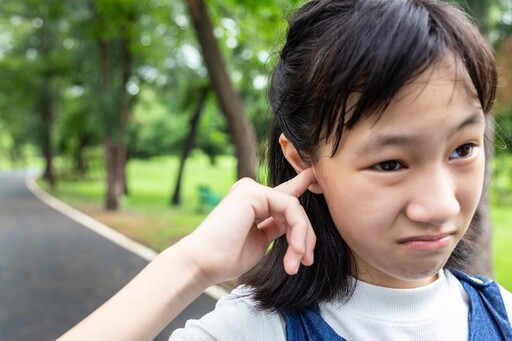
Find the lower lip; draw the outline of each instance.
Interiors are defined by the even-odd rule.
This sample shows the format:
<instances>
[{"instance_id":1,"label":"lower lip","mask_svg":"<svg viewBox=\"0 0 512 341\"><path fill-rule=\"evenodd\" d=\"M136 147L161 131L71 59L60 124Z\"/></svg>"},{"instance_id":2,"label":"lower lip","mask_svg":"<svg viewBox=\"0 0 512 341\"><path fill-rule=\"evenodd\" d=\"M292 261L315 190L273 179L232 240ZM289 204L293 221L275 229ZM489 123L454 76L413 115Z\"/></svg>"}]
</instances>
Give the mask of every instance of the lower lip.
<instances>
[{"instance_id":1,"label":"lower lip","mask_svg":"<svg viewBox=\"0 0 512 341\"><path fill-rule=\"evenodd\" d=\"M413 240L400 243L404 245L410 249L417 250L436 250L444 248L448 246L452 241L454 237L451 234L434 240Z\"/></svg>"}]
</instances>

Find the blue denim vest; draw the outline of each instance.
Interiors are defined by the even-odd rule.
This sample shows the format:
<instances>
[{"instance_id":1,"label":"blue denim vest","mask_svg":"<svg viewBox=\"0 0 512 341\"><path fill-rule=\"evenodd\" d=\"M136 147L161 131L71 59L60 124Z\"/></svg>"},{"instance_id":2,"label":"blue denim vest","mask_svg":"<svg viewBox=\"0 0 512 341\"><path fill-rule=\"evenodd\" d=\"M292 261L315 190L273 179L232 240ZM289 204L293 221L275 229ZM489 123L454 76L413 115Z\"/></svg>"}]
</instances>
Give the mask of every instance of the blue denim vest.
<instances>
[{"instance_id":1,"label":"blue denim vest","mask_svg":"<svg viewBox=\"0 0 512 341\"><path fill-rule=\"evenodd\" d=\"M512 327L509 321L504 303L501 296L500 290L496 282L480 276L471 277L459 271L453 271L453 273L460 281L468 295L470 300L470 308L468 318L468 327L469 341L492 340L512 340ZM287 340L290 341L326 340L339 341L348 341L336 334L333 329L329 326L321 316L318 305L298 313L285 312Z\"/></svg>"}]
</instances>

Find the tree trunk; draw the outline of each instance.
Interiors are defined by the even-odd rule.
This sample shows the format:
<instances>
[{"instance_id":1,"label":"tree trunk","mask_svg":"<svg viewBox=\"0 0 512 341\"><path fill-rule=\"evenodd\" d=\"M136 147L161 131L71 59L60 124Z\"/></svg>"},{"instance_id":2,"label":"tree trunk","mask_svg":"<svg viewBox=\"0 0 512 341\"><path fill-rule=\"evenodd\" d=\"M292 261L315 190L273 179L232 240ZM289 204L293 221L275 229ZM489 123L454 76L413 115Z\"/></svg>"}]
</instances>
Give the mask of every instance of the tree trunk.
<instances>
[{"instance_id":1,"label":"tree trunk","mask_svg":"<svg viewBox=\"0 0 512 341\"><path fill-rule=\"evenodd\" d=\"M80 178L84 178L86 176L88 169L88 164L86 158L84 154L84 149L90 145L90 138L88 134L83 133L79 138L78 146L74 149L73 156L75 162L74 167L74 171Z\"/></svg>"},{"instance_id":2,"label":"tree trunk","mask_svg":"<svg viewBox=\"0 0 512 341\"><path fill-rule=\"evenodd\" d=\"M117 158L118 153L117 144L108 137L104 138L105 164L107 175L106 183L107 187L105 202L105 209L110 211L114 211L118 209L119 205L119 198L121 191L117 177L118 172L117 169L118 165Z\"/></svg>"},{"instance_id":3,"label":"tree trunk","mask_svg":"<svg viewBox=\"0 0 512 341\"><path fill-rule=\"evenodd\" d=\"M106 211L113 211L117 210L119 205L118 201L119 195L117 176L117 149L115 143L110 135L111 131L108 126L105 129L103 140L106 176L106 184L105 207ZM107 94L112 92L111 87L111 68L109 52L110 48L108 41L100 38L98 43L101 71L101 83L100 87L103 95ZM114 109L106 103L106 101L103 97L102 106L102 116L107 117L109 111Z\"/></svg>"},{"instance_id":4,"label":"tree trunk","mask_svg":"<svg viewBox=\"0 0 512 341\"><path fill-rule=\"evenodd\" d=\"M119 33L121 37L117 40L113 39L106 40L100 37L98 42L101 70L101 88L103 97L107 94L114 96L115 100L104 98L103 108L106 126L104 139L105 161L107 176L106 182L107 188L105 200L105 209L111 211L117 210L119 206L119 199L126 190L126 177L125 172L127 147L126 146L126 133L127 125L131 115L131 107L132 103L129 95L125 89L131 76L132 56L130 49L131 35L131 26L136 18L128 11L125 24ZM120 64L112 64L115 48L120 58ZM98 16L100 21L109 19Z\"/></svg>"},{"instance_id":5,"label":"tree trunk","mask_svg":"<svg viewBox=\"0 0 512 341\"><path fill-rule=\"evenodd\" d=\"M121 56L121 75L120 102L121 106L120 110L118 150L118 179L121 190L121 194L127 194L128 190L127 185L126 173L127 151L127 128L131 115L132 100L126 90L126 87L130 79L132 72L132 55L130 49L131 34L125 33L121 39L121 44L120 48ZM127 22L129 26L133 23L134 17L130 14ZM130 33L131 27L127 27L126 26L126 31Z\"/></svg>"},{"instance_id":6,"label":"tree trunk","mask_svg":"<svg viewBox=\"0 0 512 341\"><path fill-rule=\"evenodd\" d=\"M55 187L55 177L53 167L53 159L52 134L53 110L53 102L51 82L50 77L45 76L41 85L41 88L39 92L39 111L41 116L42 130L41 143L42 151L45 161L45 167L43 177L50 185L52 188Z\"/></svg>"},{"instance_id":7,"label":"tree trunk","mask_svg":"<svg viewBox=\"0 0 512 341\"><path fill-rule=\"evenodd\" d=\"M197 130L202 112L207 98L208 91L209 90L205 89L200 92L197 104L197 107L190 121L189 125L190 129L185 141L183 148L182 155L180 161L178 173L175 187L173 197L172 195L171 205L176 206L181 203L181 185L186 161L195 144L195 138L197 134Z\"/></svg>"},{"instance_id":8,"label":"tree trunk","mask_svg":"<svg viewBox=\"0 0 512 341\"><path fill-rule=\"evenodd\" d=\"M237 159L237 178L246 177L256 178L257 155L256 150L256 135L252 124L245 114L241 98L235 91L229 77L216 39L213 34L213 30L206 6L203 0L186 0L188 6L202 52L202 54L209 76L213 88L218 98L220 106L227 120L230 133L235 149L235 155Z\"/></svg>"}]
</instances>

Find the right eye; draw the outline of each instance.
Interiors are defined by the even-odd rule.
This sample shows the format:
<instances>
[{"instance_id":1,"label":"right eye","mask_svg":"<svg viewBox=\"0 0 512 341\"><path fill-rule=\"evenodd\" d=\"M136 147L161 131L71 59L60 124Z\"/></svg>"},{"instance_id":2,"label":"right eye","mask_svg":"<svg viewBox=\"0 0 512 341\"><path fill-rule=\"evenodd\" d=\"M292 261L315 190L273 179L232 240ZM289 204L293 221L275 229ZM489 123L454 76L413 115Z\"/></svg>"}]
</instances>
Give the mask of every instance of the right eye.
<instances>
[{"instance_id":1,"label":"right eye","mask_svg":"<svg viewBox=\"0 0 512 341\"><path fill-rule=\"evenodd\" d=\"M386 161L380 162L372 166L372 169L382 172L391 172L399 170L403 168L403 166L399 161L395 160L390 160Z\"/></svg>"}]
</instances>

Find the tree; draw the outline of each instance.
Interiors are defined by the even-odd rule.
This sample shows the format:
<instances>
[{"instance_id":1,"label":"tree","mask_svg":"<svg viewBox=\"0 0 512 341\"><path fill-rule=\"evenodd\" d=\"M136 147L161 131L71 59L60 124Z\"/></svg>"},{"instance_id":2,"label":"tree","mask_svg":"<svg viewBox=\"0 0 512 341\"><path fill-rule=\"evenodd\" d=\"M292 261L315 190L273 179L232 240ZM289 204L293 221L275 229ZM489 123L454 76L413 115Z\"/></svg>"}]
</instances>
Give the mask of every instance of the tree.
<instances>
[{"instance_id":1,"label":"tree","mask_svg":"<svg viewBox=\"0 0 512 341\"><path fill-rule=\"evenodd\" d=\"M45 168L43 173L43 177L53 188L55 185L55 176L53 166L53 158L54 154L53 145L53 124L55 117L55 105L56 93L55 86L56 70L53 69L53 61L52 54L55 54L56 46L56 35L49 25L49 19L53 16L50 14L46 15L47 21L40 29L36 31L36 36L40 42L39 46L36 50L42 60L40 64L42 68L39 72L40 77L38 87L38 97L36 103L36 111L39 113L41 126L40 131L40 140L42 152L45 160ZM49 6L46 10L53 10ZM59 17L58 13L55 17Z\"/></svg>"},{"instance_id":2,"label":"tree","mask_svg":"<svg viewBox=\"0 0 512 341\"><path fill-rule=\"evenodd\" d=\"M208 92L209 88L205 87L197 91L198 94L197 105L191 118L189 124L189 131L186 138L184 143L177 176L174 190L174 194L172 196L171 204L175 206L181 204L181 187L183 175L185 167L186 161L191 152L194 147L198 128L200 119L203 112L205 103L207 99Z\"/></svg>"},{"instance_id":3,"label":"tree","mask_svg":"<svg viewBox=\"0 0 512 341\"><path fill-rule=\"evenodd\" d=\"M9 51L8 58L4 65L10 69L11 83L21 87L16 89L3 89L7 92L22 92L36 95L28 96L21 101L15 96L11 102L10 111L25 107L23 111L26 115L36 115L38 129L36 141L40 147L45 160L45 168L42 176L51 186L55 186L55 176L53 166L54 145L53 130L53 124L56 115L55 111L59 94L56 84L57 80L64 75L66 67L66 54L62 47L61 40L63 35L59 28L59 24L64 10L62 4L49 1L28 1L23 3L15 2L5 2L0 10L14 17L31 23L20 37L15 46ZM12 59L20 59L24 62L12 62Z\"/></svg>"},{"instance_id":4,"label":"tree","mask_svg":"<svg viewBox=\"0 0 512 341\"><path fill-rule=\"evenodd\" d=\"M131 48L137 15L136 2L129 0L119 0L99 1L89 1L93 21L94 33L99 69L99 76L93 86L93 92L99 100L99 111L100 117L99 121L103 123L103 143L105 156L106 178L107 190L105 200L105 210L117 210L119 206L119 199L125 190L125 169L127 153L127 128L133 104L131 96L127 91L127 86L132 74L132 61L133 57Z\"/></svg>"},{"instance_id":5,"label":"tree","mask_svg":"<svg viewBox=\"0 0 512 341\"><path fill-rule=\"evenodd\" d=\"M225 64L213 32L213 28L211 22L204 0L187 0L188 7L194 26L197 38L201 47L203 59L206 66L213 89L217 96L221 108L227 120L230 133L235 149L235 155L237 159L237 175L239 178L244 177L256 178L257 155L256 150L257 145L255 132L252 124L246 115L241 98L235 91L228 75Z\"/></svg>"}]
</instances>

